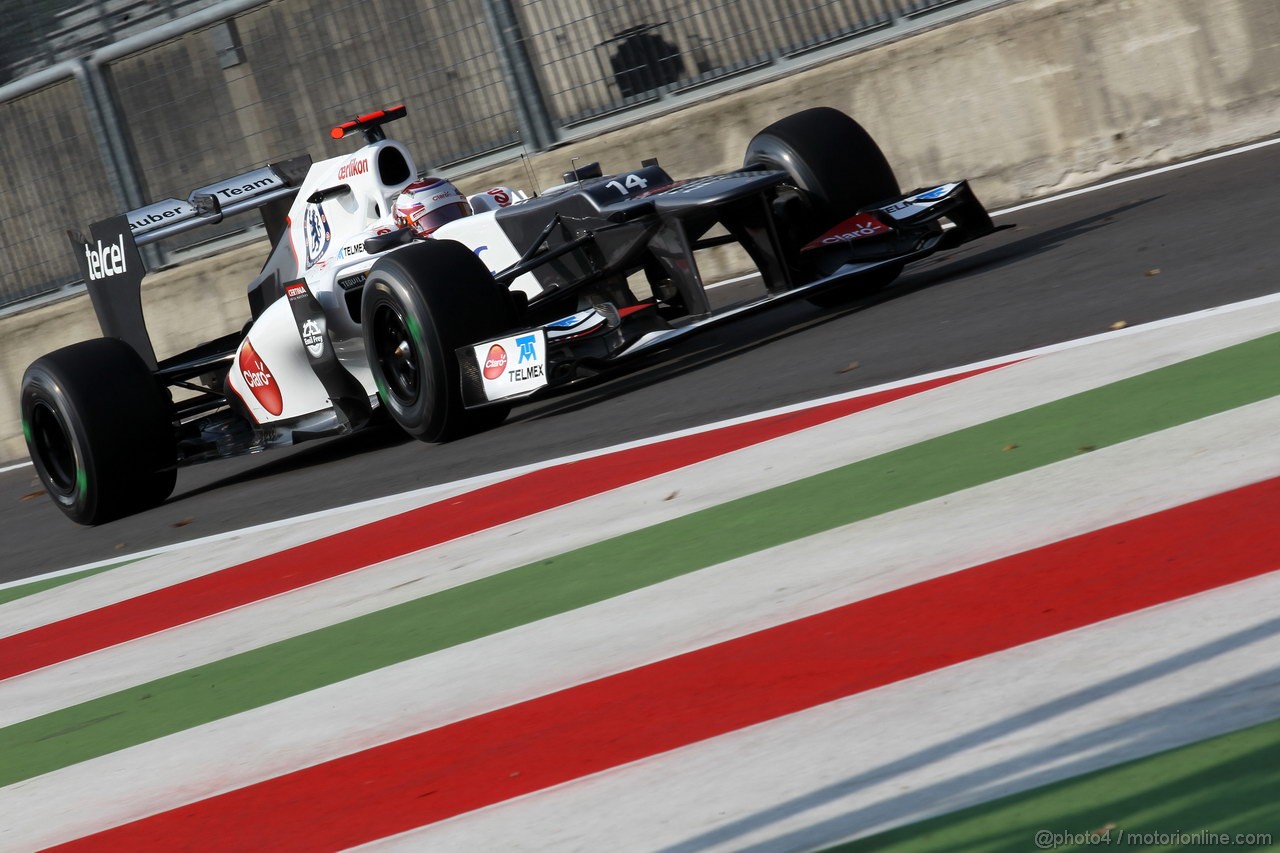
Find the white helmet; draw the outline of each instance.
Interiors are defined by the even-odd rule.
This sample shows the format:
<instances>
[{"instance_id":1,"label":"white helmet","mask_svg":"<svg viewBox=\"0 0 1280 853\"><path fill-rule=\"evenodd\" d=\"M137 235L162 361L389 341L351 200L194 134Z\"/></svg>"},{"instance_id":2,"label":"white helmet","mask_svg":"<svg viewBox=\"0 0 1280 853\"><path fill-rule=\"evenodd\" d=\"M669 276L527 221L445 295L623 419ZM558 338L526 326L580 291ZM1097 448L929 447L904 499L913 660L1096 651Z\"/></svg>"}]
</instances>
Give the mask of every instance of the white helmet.
<instances>
[{"instance_id":1,"label":"white helmet","mask_svg":"<svg viewBox=\"0 0 1280 853\"><path fill-rule=\"evenodd\" d=\"M393 219L399 227L408 227L421 237L427 237L438 228L448 222L470 215L472 211L466 199L453 184L443 179L431 177L410 184L400 193L393 207Z\"/></svg>"}]
</instances>

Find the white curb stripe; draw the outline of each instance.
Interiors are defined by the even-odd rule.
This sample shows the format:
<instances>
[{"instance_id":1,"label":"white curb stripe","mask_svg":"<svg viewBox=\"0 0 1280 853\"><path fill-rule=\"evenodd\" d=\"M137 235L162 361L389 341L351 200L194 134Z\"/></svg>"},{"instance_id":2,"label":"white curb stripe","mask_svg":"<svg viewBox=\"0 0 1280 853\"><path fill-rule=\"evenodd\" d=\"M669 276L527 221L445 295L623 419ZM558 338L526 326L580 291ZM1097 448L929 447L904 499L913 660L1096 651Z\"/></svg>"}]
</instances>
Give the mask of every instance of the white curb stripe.
<instances>
[{"instance_id":1,"label":"white curb stripe","mask_svg":"<svg viewBox=\"0 0 1280 853\"><path fill-rule=\"evenodd\" d=\"M738 636L1252 482L1269 471L1280 475L1280 448L1272 438L1280 400L1270 400L905 509L727 563L594 605L388 668L0 789L0 812L17 816L13 831L33 844L50 844L403 737L522 700ZM64 814L67 796L81 804L76 817ZM21 699L5 692L0 706Z\"/></svg>"},{"instance_id":2,"label":"white curb stripe","mask_svg":"<svg viewBox=\"0 0 1280 853\"><path fill-rule=\"evenodd\" d=\"M204 548L298 523L328 519L368 508L385 507L388 515L429 502L424 495L434 489L468 485L474 487L554 465L598 457L623 450L652 445L674 438L702 433L778 415L807 409L833 402L850 399L1019 359L1025 359L1074 349L1099 342L1244 312L1248 314L1280 304L1280 292L1264 296L1064 342L1049 345L853 391L777 408L709 424L488 474L455 483L435 486L230 531L110 558L0 584L0 590L113 564L124 560ZM1258 331L1247 333L1242 340L1268 333L1276 328L1268 319L1262 319ZM1241 323L1252 324L1252 318L1242 318ZM1219 343L1202 351L1229 345Z\"/></svg>"},{"instance_id":3,"label":"white curb stripe","mask_svg":"<svg viewBox=\"0 0 1280 853\"><path fill-rule=\"evenodd\" d=\"M1280 299L1278 295L1196 314L1196 335L1186 335L1179 323L1156 323L1029 353L1043 356L1058 353L1054 359L1039 358L908 398L853 416L863 427L855 445L844 444L811 467L795 469L790 480L764 474L746 484L725 486L739 491L719 496L718 502L907 445L1280 330ZM309 515L300 520L278 522L153 552L161 555L127 568L129 594L120 592L120 570L91 577L0 606L0 636L7 636L260 555L318 535L414 508L446 494L454 494L544 466L532 466ZM911 384L938 376L931 375L750 417L672 435L697 433L762 417ZM622 525L589 541L597 541L644 525L631 522L626 494L620 491ZM788 458L793 451L785 438L763 446L766 454ZM731 484L736 464L731 457L717 462L729 470ZM808 447L815 439L798 437L796 447ZM601 454L584 454L543 464L547 465ZM188 551L200 546L202 556L193 560ZM291 531L292 524L312 525L306 530ZM253 533L274 532L265 542ZM976 368L970 366L942 373L948 375ZM1000 364L1008 359L994 359L982 364ZM652 440L619 447L646 446ZM678 483L686 476L676 471ZM218 540L218 549L206 547Z\"/></svg>"},{"instance_id":4,"label":"white curb stripe","mask_svg":"<svg viewBox=\"0 0 1280 853\"><path fill-rule=\"evenodd\" d=\"M359 849L380 851L479 850L756 851L809 849L884 830L1273 719L1280 704L1274 661L1280 658L1280 625L1273 606L1280 601L1280 575L1271 574L967 662L495 805Z\"/></svg>"}]
</instances>

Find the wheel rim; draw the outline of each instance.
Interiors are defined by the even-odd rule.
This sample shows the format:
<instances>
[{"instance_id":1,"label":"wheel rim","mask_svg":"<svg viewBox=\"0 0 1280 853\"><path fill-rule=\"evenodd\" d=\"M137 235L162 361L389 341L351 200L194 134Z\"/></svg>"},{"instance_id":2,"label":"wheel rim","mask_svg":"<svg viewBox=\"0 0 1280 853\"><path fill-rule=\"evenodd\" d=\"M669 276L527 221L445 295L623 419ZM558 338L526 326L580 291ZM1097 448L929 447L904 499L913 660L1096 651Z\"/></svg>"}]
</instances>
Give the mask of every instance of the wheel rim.
<instances>
[{"instance_id":1,"label":"wheel rim","mask_svg":"<svg viewBox=\"0 0 1280 853\"><path fill-rule=\"evenodd\" d=\"M373 319L374 327L375 356L388 391L398 404L411 407L417 400L420 390L420 380L418 354L415 342L403 315L395 306L384 303L378 306Z\"/></svg>"},{"instance_id":2,"label":"wheel rim","mask_svg":"<svg viewBox=\"0 0 1280 853\"><path fill-rule=\"evenodd\" d=\"M43 401L37 401L32 408L30 423L35 451L49 480L48 485L58 494L66 496L75 492L77 467L74 448L68 431L59 413Z\"/></svg>"}]
</instances>

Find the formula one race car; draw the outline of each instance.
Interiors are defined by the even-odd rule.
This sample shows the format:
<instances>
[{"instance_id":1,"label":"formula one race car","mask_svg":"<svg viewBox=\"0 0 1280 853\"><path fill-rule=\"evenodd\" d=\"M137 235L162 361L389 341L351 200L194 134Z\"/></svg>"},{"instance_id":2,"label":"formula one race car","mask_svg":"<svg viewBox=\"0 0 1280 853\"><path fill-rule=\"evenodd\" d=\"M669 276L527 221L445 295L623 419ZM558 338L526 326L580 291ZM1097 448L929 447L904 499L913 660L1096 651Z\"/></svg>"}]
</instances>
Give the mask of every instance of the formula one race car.
<instances>
[{"instance_id":1,"label":"formula one race car","mask_svg":"<svg viewBox=\"0 0 1280 853\"><path fill-rule=\"evenodd\" d=\"M434 443L499 424L515 402L595 374L607 366L715 322L794 296L828 305L893 280L906 263L994 231L991 218L963 180L902 193L886 158L862 126L835 110L817 107L767 126L750 141L741 170L676 181L654 160L608 176L595 163L565 174L564 183L533 197L501 187L466 197L440 178L420 179L408 149L385 136L384 125L406 114L403 105L364 115L333 128L333 138L363 135L364 145L352 154L314 163L305 157L269 166L94 224L89 237L70 234L104 336L39 357L25 373L21 393L22 424L37 472L61 509L77 523L99 523L159 504L170 495L180 466L358 430L381 409L413 437ZM251 319L244 330L158 362L143 322L140 295L143 267L138 247L254 208L259 209L273 246L262 272L248 287ZM695 262L698 251L729 243L740 244L762 274L762 292L736 304L714 307Z\"/></svg>"}]
</instances>

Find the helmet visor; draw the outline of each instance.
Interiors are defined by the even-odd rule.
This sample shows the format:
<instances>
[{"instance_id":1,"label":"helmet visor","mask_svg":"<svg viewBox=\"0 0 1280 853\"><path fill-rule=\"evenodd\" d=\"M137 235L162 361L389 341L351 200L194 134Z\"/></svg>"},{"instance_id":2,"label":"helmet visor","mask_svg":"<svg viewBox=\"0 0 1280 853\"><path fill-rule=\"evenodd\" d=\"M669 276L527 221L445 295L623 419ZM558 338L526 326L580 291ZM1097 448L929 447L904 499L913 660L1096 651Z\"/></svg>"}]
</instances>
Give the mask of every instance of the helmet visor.
<instances>
[{"instance_id":1,"label":"helmet visor","mask_svg":"<svg viewBox=\"0 0 1280 853\"><path fill-rule=\"evenodd\" d=\"M428 211L424 210L417 211L409 216L409 226L419 235L425 237L429 235L444 224L467 216L470 212L468 206L465 202L458 202L444 205Z\"/></svg>"}]
</instances>

